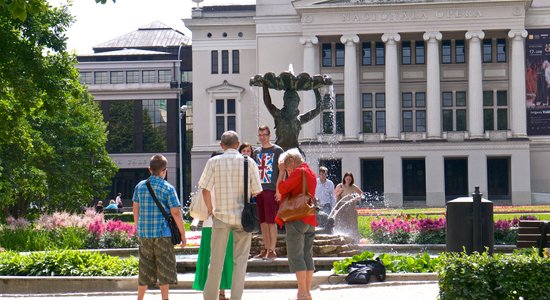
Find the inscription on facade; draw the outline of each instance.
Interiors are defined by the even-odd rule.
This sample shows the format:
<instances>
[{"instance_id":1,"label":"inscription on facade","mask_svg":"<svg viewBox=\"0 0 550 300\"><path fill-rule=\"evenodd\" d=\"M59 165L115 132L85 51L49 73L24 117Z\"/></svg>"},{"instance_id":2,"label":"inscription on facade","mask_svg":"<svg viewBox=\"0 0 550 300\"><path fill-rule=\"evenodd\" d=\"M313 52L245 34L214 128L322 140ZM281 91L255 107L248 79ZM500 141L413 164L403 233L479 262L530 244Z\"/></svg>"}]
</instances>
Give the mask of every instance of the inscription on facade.
<instances>
[{"instance_id":1,"label":"inscription on facade","mask_svg":"<svg viewBox=\"0 0 550 300\"><path fill-rule=\"evenodd\" d=\"M444 10L424 11L411 11L389 12L377 12L355 13L350 13L342 14L342 21L345 23L364 23L371 22L402 21L411 21L433 19L459 19L480 18L484 16L480 10L472 9L448 9Z\"/></svg>"},{"instance_id":2,"label":"inscription on facade","mask_svg":"<svg viewBox=\"0 0 550 300\"><path fill-rule=\"evenodd\" d=\"M149 167L149 159L114 159L115 164L120 168L145 168Z\"/></svg>"}]
</instances>

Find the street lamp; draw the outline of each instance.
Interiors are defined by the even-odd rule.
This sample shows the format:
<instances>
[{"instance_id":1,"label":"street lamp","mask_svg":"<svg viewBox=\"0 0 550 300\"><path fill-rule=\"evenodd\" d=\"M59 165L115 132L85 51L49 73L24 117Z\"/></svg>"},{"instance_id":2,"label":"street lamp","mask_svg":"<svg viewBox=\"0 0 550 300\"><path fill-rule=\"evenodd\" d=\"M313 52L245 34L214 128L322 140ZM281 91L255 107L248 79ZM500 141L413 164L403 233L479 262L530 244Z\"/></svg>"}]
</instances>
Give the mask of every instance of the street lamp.
<instances>
[{"instance_id":1,"label":"street lamp","mask_svg":"<svg viewBox=\"0 0 550 300\"><path fill-rule=\"evenodd\" d=\"M182 105L180 108L180 118L179 122L180 136L179 134L180 140L179 146L180 154L180 182L179 181L180 189L180 199L183 206L187 201L183 199L184 195L184 153L186 150L186 144L185 146L186 140L185 138L186 134L186 113L188 108L187 105Z\"/></svg>"}]
</instances>

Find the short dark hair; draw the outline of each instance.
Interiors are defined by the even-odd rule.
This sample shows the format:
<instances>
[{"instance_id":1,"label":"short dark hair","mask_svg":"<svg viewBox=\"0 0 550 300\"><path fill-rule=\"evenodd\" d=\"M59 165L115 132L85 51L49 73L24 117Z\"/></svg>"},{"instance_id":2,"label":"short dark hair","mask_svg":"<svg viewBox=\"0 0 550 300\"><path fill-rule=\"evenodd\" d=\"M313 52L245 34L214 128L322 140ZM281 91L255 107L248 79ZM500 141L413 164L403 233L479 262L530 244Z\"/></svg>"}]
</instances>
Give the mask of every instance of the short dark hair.
<instances>
[{"instance_id":1,"label":"short dark hair","mask_svg":"<svg viewBox=\"0 0 550 300\"><path fill-rule=\"evenodd\" d=\"M243 142L239 147L238 150L240 154L244 148L251 147L249 148L253 151L254 150L251 144L247 142Z\"/></svg>"},{"instance_id":2,"label":"short dark hair","mask_svg":"<svg viewBox=\"0 0 550 300\"><path fill-rule=\"evenodd\" d=\"M150 163L149 167L154 175L157 175L166 168L167 164L167 159L161 154L157 154L150 158Z\"/></svg>"},{"instance_id":3,"label":"short dark hair","mask_svg":"<svg viewBox=\"0 0 550 300\"><path fill-rule=\"evenodd\" d=\"M350 172L346 172L343 177L342 181L342 185L346 184L345 183L345 177L350 176L351 178L350 186L351 185L355 184L354 183L354 177L352 173Z\"/></svg>"},{"instance_id":4,"label":"short dark hair","mask_svg":"<svg viewBox=\"0 0 550 300\"><path fill-rule=\"evenodd\" d=\"M324 166L320 166L319 169L319 173L323 173L328 174L328 168Z\"/></svg>"},{"instance_id":5,"label":"short dark hair","mask_svg":"<svg viewBox=\"0 0 550 300\"><path fill-rule=\"evenodd\" d=\"M258 131L267 131L268 134L271 134L270 129L268 125L262 125L258 127Z\"/></svg>"}]
</instances>

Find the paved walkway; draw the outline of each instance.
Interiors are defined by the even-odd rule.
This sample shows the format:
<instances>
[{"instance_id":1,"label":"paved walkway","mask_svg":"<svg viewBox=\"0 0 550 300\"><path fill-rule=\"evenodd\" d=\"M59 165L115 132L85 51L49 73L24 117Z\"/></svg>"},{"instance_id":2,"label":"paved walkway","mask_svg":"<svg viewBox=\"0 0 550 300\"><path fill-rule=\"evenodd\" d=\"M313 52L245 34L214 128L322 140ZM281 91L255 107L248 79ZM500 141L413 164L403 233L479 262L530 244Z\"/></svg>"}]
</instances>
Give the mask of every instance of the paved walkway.
<instances>
[{"instance_id":1,"label":"paved walkway","mask_svg":"<svg viewBox=\"0 0 550 300\"><path fill-rule=\"evenodd\" d=\"M428 300L437 298L438 288L436 281L416 284L382 285L375 283L370 283L366 285L356 286L324 286L312 291L312 296L314 300L327 300L344 299L351 300L358 299L397 300L401 299L412 300ZM31 295L4 295L0 294L0 299L25 300L39 300L60 299L73 300L92 299L105 300L109 299L118 300L125 300L136 299L136 292L126 292L124 293L103 293L69 294ZM290 289L249 289L244 292L243 300L284 300L294 296L295 290ZM202 293L190 290L171 290L171 299L194 300L202 300ZM149 290L146 295L145 299L160 299L160 292L157 290Z\"/></svg>"}]
</instances>

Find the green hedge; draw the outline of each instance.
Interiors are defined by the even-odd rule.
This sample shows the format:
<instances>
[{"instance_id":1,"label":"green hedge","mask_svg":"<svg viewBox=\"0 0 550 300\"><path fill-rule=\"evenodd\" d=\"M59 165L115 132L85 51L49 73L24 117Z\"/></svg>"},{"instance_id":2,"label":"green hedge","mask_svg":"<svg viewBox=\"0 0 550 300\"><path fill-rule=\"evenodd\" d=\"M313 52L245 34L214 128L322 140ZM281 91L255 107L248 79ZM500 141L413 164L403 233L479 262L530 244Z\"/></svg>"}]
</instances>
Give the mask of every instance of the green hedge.
<instances>
[{"instance_id":1,"label":"green hedge","mask_svg":"<svg viewBox=\"0 0 550 300\"><path fill-rule=\"evenodd\" d=\"M0 275L5 276L133 276L138 274L138 261L136 257L131 257L122 259L115 256L111 256L97 252L93 252L69 250L61 251L39 252L33 252L28 255L10 251L0 252Z\"/></svg>"},{"instance_id":2,"label":"green hedge","mask_svg":"<svg viewBox=\"0 0 550 300\"><path fill-rule=\"evenodd\" d=\"M526 251L517 251L513 254L496 254L492 256L485 254L477 254L467 255L463 253L445 253L440 256L441 263L438 272L439 280L440 300L446 300L467 299L480 300L493 299L497 300L514 299L550 299L550 259L539 257L535 251L530 249Z\"/></svg>"},{"instance_id":3,"label":"green hedge","mask_svg":"<svg viewBox=\"0 0 550 300\"><path fill-rule=\"evenodd\" d=\"M105 221L112 220L119 220L125 222L132 223L134 222L133 213L104 213L104 217Z\"/></svg>"}]
</instances>

